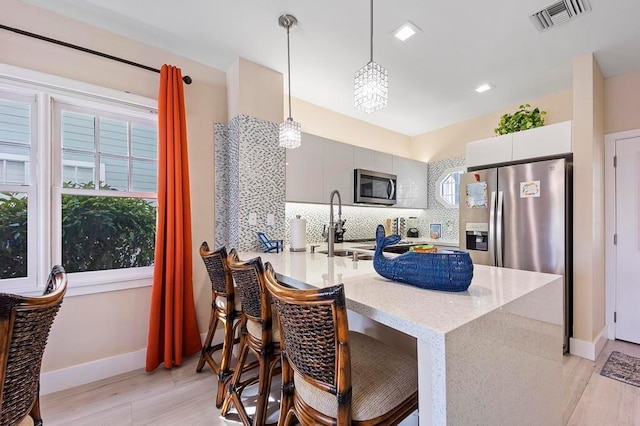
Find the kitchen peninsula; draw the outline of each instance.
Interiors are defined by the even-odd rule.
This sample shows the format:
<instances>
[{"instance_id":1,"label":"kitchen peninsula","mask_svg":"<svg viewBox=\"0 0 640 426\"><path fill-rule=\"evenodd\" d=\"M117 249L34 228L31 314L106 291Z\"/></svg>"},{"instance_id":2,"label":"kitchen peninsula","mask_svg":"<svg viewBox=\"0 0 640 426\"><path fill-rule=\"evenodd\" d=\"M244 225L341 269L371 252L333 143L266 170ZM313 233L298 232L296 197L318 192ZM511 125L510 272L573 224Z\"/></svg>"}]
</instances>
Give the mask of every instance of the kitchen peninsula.
<instances>
[{"instance_id":1,"label":"kitchen peninsula","mask_svg":"<svg viewBox=\"0 0 640 426\"><path fill-rule=\"evenodd\" d=\"M467 292L453 293L425 290L384 279L375 272L371 261L354 261L346 257L329 258L324 254L303 252L294 253L288 252L277 254L249 252L239 253L244 260L260 255L264 262L271 262L281 281L296 287L326 287L343 282L349 310L399 331L416 339L419 376L419 425L508 425L561 425L562 378L563 290L561 276L475 265L473 281Z\"/></svg>"}]
</instances>

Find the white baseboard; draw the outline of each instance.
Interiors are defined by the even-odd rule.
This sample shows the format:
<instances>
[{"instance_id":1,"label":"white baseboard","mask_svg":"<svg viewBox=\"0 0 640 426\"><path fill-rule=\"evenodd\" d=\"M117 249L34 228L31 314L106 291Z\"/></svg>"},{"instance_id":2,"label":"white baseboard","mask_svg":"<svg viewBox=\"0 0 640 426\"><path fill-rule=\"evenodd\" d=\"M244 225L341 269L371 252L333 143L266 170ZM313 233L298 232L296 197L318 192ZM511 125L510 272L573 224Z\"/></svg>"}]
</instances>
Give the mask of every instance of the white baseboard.
<instances>
[{"instance_id":1,"label":"white baseboard","mask_svg":"<svg viewBox=\"0 0 640 426\"><path fill-rule=\"evenodd\" d=\"M62 390L67 389L135 370L140 369L145 367L146 359L146 349L142 349L137 351L126 353L81 364L41 374L40 381L40 395L44 395ZM222 342L222 333L217 333L213 343L217 343L219 337ZM206 337L206 332L201 335L201 343Z\"/></svg>"},{"instance_id":2,"label":"white baseboard","mask_svg":"<svg viewBox=\"0 0 640 426\"><path fill-rule=\"evenodd\" d=\"M43 395L81 385L145 367L146 357L146 349L145 349L118 355L45 373L41 374L40 383L40 394Z\"/></svg>"},{"instance_id":3,"label":"white baseboard","mask_svg":"<svg viewBox=\"0 0 640 426\"><path fill-rule=\"evenodd\" d=\"M570 338L570 354L594 361L602 350L607 340L607 327L605 326L600 332L593 342L586 341L573 338Z\"/></svg>"}]
</instances>

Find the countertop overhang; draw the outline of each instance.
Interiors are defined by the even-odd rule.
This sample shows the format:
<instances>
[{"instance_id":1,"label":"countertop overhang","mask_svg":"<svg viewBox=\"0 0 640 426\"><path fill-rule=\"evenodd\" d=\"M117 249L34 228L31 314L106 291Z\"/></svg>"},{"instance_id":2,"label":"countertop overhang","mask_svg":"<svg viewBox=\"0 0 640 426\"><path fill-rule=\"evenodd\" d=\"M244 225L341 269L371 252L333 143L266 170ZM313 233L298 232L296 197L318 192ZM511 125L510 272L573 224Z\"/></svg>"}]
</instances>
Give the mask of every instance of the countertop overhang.
<instances>
[{"instance_id":1,"label":"countertop overhang","mask_svg":"<svg viewBox=\"0 0 640 426\"><path fill-rule=\"evenodd\" d=\"M278 254L274 253L242 252L239 256L245 260L260 255L264 263L270 262L281 280L293 286L321 288L344 283L348 309L420 339L430 340L434 338L440 339L443 335L493 311L500 309L526 295L551 284L562 281L562 276L479 265L474 265L474 277L468 290L460 293L427 290L385 279L376 273L370 260L353 261L350 257L329 257L325 254L305 252L292 252L286 251ZM362 243L336 244L335 248L351 248ZM553 322L562 323L561 313L559 318L553 318ZM317 250L326 249L326 244L320 246Z\"/></svg>"}]
</instances>

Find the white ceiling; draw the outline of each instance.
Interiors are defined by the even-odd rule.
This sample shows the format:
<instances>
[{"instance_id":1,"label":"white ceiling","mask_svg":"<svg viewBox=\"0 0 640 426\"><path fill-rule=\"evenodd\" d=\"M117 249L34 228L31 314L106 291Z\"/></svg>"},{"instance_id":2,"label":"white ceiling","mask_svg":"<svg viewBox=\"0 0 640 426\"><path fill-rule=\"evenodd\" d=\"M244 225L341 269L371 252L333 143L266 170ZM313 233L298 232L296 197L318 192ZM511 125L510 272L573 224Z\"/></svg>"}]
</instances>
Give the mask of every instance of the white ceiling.
<instances>
[{"instance_id":1,"label":"white ceiling","mask_svg":"<svg viewBox=\"0 0 640 426\"><path fill-rule=\"evenodd\" d=\"M353 108L353 74L369 61L369 0L108 0L24 0L31 3L155 46L180 54L224 71L240 56L286 74L286 32L276 22L282 13L292 13L299 21L299 27L291 33L292 91L293 96L347 115L411 136L571 87L571 58L593 51L606 77L640 69L640 0L590 0L593 11L543 33L537 33L527 15L551 4L555 0L486 0L478 1L416 0L374 1L374 60L389 70L389 105L384 109L368 115ZM408 20L423 30L420 35L403 44L392 37L392 32ZM487 81L497 88L478 95L473 89ZM69 42L82 45L81 38Z\"/></svg>"}]
</instances>

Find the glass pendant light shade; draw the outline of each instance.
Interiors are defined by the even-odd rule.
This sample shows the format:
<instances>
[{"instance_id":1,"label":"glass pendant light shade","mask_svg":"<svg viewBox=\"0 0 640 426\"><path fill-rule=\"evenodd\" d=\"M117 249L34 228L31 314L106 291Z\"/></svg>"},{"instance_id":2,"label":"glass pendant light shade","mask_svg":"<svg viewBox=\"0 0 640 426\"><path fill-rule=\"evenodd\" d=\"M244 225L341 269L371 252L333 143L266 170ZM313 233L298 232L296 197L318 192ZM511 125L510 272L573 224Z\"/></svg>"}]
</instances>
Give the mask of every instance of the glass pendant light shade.
<instances>
[{"instance_id":1,"label":"glass pendant light shade","mask_svg":"<svg viewBox=\"0 0 640 426\"><path fill-rule=\"evenodd\" d=\"M284 122L279 125L279 146L290 149L296 148L301 145L301 131L300 124L289 117Z\"/></svg>"},{"instance_id":2,"label":"glass pendant light shade","mask_svg":"<svg viewBox=\"0 0 640 426\"><path fill-rule=\"evenodd\" d=\"M388 94L388 73L386 69L377 63L373 61L373 0L370 0L370 61L362 68L355 73L354 86L354 107L366 113L371 113L387 106Z\"/></svg>"},{"instance_id":3,"label":"glass pendant light shade","mask_svg":"<svg viewBox=\"0 0 640 426\"><path fill-rule=\"evenodd\" d=\"M292 119L291 114L291 83L290 60L290 48L289 35L290 29L295 28L298 22L294 16L287 14L280 16L278 21L279 25L287 30L287 48L288 82L289 91L288 96L289 117L279 125L279 146L289 149L293 149L299 147L301 144L301 129L300 124Z\"/></svg>"},{"instance_id":4,"label":"glass pendant light shade","mask_svg":"<svg viewBox=\"0 0 640 426\"><path fill-rule=\"evenodd\" d=\"M355 73L355 91L354 104L356 108L367 113L371 113L387 106L388 92L388 73L385 68L373 61L371 61L366 65Z\"/></svg>"}]
</instances>

